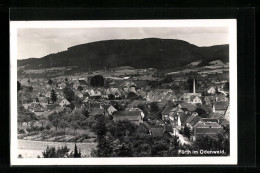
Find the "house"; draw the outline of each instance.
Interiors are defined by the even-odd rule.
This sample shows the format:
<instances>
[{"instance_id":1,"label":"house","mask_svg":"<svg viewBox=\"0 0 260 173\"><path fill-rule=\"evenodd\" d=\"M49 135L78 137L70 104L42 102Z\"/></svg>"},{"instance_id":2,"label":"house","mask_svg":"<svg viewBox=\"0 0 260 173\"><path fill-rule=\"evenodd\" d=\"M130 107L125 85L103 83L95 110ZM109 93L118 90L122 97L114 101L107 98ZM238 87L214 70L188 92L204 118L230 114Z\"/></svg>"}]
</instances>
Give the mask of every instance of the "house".
<instances>
[{"instance_id":1,"label":"house","mask_svg":"<svg viewBox=\"0 0 260 173\"><path fill-rule=\"evenodd\" d=\"M201 136L206 135L217 135L223 128L222 126L215 122L203 122L201 121L197 123L194 127L194 135L195 139L196 139Z\"/></svg>"},{"instance_id":2,"label":"house","mask_svg":"<svg viewBox=\"0 0 260 173\"><path fill-rule=\"evenodd\" d=\"M193 114L187 118L185 122L186 125L191 125L192 127L196 125L201 119L197 114Z\"/></svg>"},{"instance_id":3,"label":"house","mask_svg":"<svg viewBox=\"0 0 260 173\"><path fill-rule=\"evenodd\" d=\"M224 95L220 95L216 96L216 102L228 102L229 101L228 97L227 97Z\"/></svg>"},{"instance_id":4,"label":"house","mask_svg":"<svg viewBox=\"0 0 260 173\"><path fill-rule=\"evenodd\" d=\"M209 106L213 106L212 105L215 101L216 100L216 96L205 96L204 99L205 105Z\"/></svg>"},{"instance_id":5,"label":"house","mask_svg":"<svg viewBox=\"0 0 260 173\"><path fill-rule=\"evenodd\" d=\"M173 105L175 104L171 101L166 99L161 100L159 103L158 101L158 106L159 110L161 110L167 106L168 105Z\"/></svg>"},{"instance_id":6,"label":"house","mask_svg":"<svg viewBox=\"0 0 260 173\"><path fill-rule=\"evenodd\" d=\"M76 90L75 93L75 95L79 97L79 98L83 98L83 96L84 96L82 92Z\"/></svg>"},{"instance_id":7,"label":"house","mask_svg":"<svg viewBox=\"0 0 260 173\"><path fill-rule=\"evenodd\" d=\"M78 79L78 81L79 85L83 87L87 86L87 83L84 78L82 78Z\"/></svg>"},{"instance_id":8,"label":"house","mask_svg":"<svg viewBox=\"0 0 260 173\"><path fill-rule=\"evenodd\" d=\"M182 97L181 96L182 101L184 101L188 103L191 103L191 98L195 96L200 97L202 96L201 93L184 93Z\"/></svg>"},{"instance_id":9,"label":"house","mask_svg":"<svg viewBox=\"0 0 260 173\"><path fill-rule=\"evenodd\" d=\"M170 139L171 137L171 133L173 133L173 129L171 125L164 126L158 125L152 125L145 122L142 123L141 122L138 128L139 133L143 133L148 134L154 137L164 137Z\"/></svg>"},{"instance_id":10,"label":"house","mask_svg":"<svg viewBox=\"0 0 260 173\"><path fill-rule=\"evenodd\" d=\"M162 113L162 120L169 121L169 120L174 121L173 116L174 114L179 113L183 113L183 110L177 106L169 106L165 108Z\"/></svg>"},{"instance_id":11,"label":"house","mask_svg":"<svg viewBox=\"0 0 260 173\"><path fill-rule=\"evenodd\" d=\"M139 133L150 134L150 125L149 125L145 122L143 122L139 124L138 131Z\"/></svg>"},{"instance_id":12,"label":"house","mask_svg":"<svg viewBox=\"0 0 260 173\"><path fill-rule=\"evenodd\" d=\"M117 109L116 109L111 105L106 109L109 115L113 115L112 114L117 111Z\"/></svg>"},{"instance_id":13,"label":"house","mask_svg":"<svg viewBox=\"0 0 260 173\"><path fill-rule=\"evenodd\" d=\"M95 90L90 90L90 94L89 92L90 96L90 97L98 99L99 98L102 96L101 92L99 90L93 91Z\"/></svg>"},{"instance_id":14,"label":"house","mask_svg":"<svg viewBox=\"0 0 260 173\"><path fill-rule=\"evenodd\" d=\"M202 121L207 122L218 122L216 123L220 124L224 121L222 120L225 120L223 115L218 113L212 113L214 112L210 113L208 118L201 118Z\"/></svg>"},{"instance_id":15,"label":"house","mask_svg":"<svg viewBox=\"0 0 260 173\"><path fill-rule=\"evenodd\" d=\"M40 104L44 103L48 103L48 99L45 97L38 97L39 102Z\"/></svg>"},{"instance_id":16,"label":"house","mask_svg":"<svg viewBox=\"0 0 260 173\"><path fill-rule=\"evenodd\" d=\"M137 108L141 105L145 105L146 103L146 101L142 100L134 100L129 104L128 103L127 108Z\"/></svg>"},{"instance_id":17,"label":"house","mask_svg":"<svg viewBox=\"0 0 260 173\"><path fill-rule=\"evenodd\" d=\"M134 112L139 111L142 119L146 116L145 115L143 111L139 108L126 108L125 111L136 111Z\"/></svg>"},{"instance_id":18,"label":"house","mask_svg":"<svg viewBox=\"0 0 260 173\"><path fill-rule=\"evenodd\" d=\"M40 104L44 107L46 107L46 106L48 103L48 99L45 97L38 97L38 100Z\"/></svg>"},{"instance_id":19,"label":"house","mask_svg":"<svg viewBox=\"0 0 260 173\"><path fill-rule=\"evenodd\" d=\"M89 101L89 97L85 97L85 99L83 96L83 103L87 103Z\"/></svg>"},{"instance_id":20,"label":"house","mask_svg":"<svg viewBox=\"0 0 260 173\"><path fill-rule=\"evenodd\" d=\"M207 91L208 94L215 94L216 92L216 88L212 86L208 88Z\"/></svg>"},{"instance_id":21,"label":"house","mask_svg":"<svg viewBox=\"0 0 260 173\"><path fill-rule=\"evenodd\" d=\"M80 86L80 82L77 80L76 79L73 83L73 87L75 90Z\"/></svg>"},{"instance_id":22,"label":"house","mask_svg":"<svg viewBox=\"0 0 260 173\"><path fill-rule=\"evenodd\" d=\"M230 106L228 106L227 110L224 115L224 117L229 123L230 119Z\"/></svg>"},{"instance_id":23,"label":"house","mask_svg":"<svg viewBox=\"0 0 260 173\"><path fill-rule=\"evenodd\" d=\"M172 138L171 136L166 130L164 126L152 126L151 128L150 126L149 132L151 136L156 137L164 137L169 139Z\"/></svg>"},{"instance_id":24,"label":"house","mask_svg":"<svg viewBox=\"0 0 260 173\"><path fill-rule=\"evenodd\" d=\"M165 95L170 92L170 93L174 91L170 89L155 89L154 92L157 93L162 93L162 95Z\"/></svg>"},{"instance_id":25,"label":"house","mask_svg":"<svg viewBox=\"0 0 260 173\"><path fill-rule=\"evenodd\" d=\"M143 98L146 98L146 92L141 89L138 89L137 92L137 94Z\"/></svg>"},{"instance_id":26,"label":"house","mask_svg":"<svg viewBox=\"0 0 260 173\"><path fill-rule=\"evenodd\" d=\"M225 119L219 124L223 127L225 127L229 126L229 121Z\"/></svg>"},{"instance_id":27,"label":"house","mask_svg":"<svg viewBox=\"0 0 260 173\"><path fill-rule=\"evenodd\" d=\"M168 92L164 97L164 99L169 100L175 102L173 101L178 101L178 99L176 95L172 92Z\"/></svg>"},{"instance_id":28,"label":"house","mask_svg":"<svg viewBox=\"0 0 260 173\"><path fill-rule=\"evenodd\" d=\"M43 106L39 103L31 103L30 107L29 105L28 108L29 110L33 112L44 112L44 110Z\"/></svg>"},{"instance_id":29,"label":"house","mask_svg":"<svg viewBox=\"0 0 260 173\"><path fill-rule=\"evenodd\" d=\"M194 105L199 104L203 105L202 104L202 99L201 101L200 97L193 95L190 97L191 104L196 104Z\"/></svg>"},{"instance_id":30,"label":"house","mask_svg":"<svg viewBox=\"0 0 260 173\"><path fill-rule=\"evenodd\" d=\"M129 92L137 93L135 86L131 86L129 89Z\"/></svg>"},{"instance_id":31,"label":"house","mask_svg":"<svg viewBox=\"0 0 260 173\"><path fill-rule=\"evenodd\" d=\"M58 89L64 89L66 86L67 85L63 82L59 84L58 85Z\"/></svg>"},{"instance_id":32,"label":"house","mask_svg":"<svg viewBox=\"0 0 260 173\"><path fill-rule=\"evenodd\" d=\"M47 91L45 94L45 96L50 98L51 95L51 91Z\"/></svg>"},{"instance_id":33,"label":"house","mask_svg":"<svg viewBox=\"0 0 260 173\"><path fill-rule=\"evenodd\" d=\"M70 103L70 102L64 98L62 99L60 99L56 102L61 106L59 107L64 107L71 104Z\"/></svg>"},{"instance_id":34,"label":"house","mask_svg":"<svg viewBox=\"0 0 260 173\"><path fill-rule=\"evenodd\" d=\"M196 106L192 104L184 102L181 103L177 106L180 107L186 114L191 113L196 111Z\"/></svg>"},{"instance_id":35,"label":"house","mask_svg":"<svg viewBox=\"0 0 260 173\"><path fill-rule=\"evenodd\" d=\"M106 90L106 94L108 95L112 95L116 98L118 98L122 97L122 92L117 88L110 88Z\"/></svg>"},{"instance_id":36,"label":"house","mask_svg":"<svg viewBox=\"0 0 260 173\"><path fill-rule=\"evenodd\" d=\"M45 110L47 111L51 111L55 109L56 107L60 107L59 106L58 104L47 104Z\"/></svg>"},{"instance_id":37,"label":"house","mask_svg":"<svg viewBox=\"0 0 260 173\"><path fill-rule=\"evenodd\" d=\"M143 122L141 112L137 110L138 111L133 111L126 110L122 111L118 111L114 112L113 116L113 120L116 121L127 120L133 123L138 125Z\"/></svg>"},{"instance_id":38,"label":"house","mask_svg":"<svg viewBox=\"0 0 260 173\"><path fill-rule=\"evenodd\" d=\"M181 127L185 125L185 122L188 117L189 117L180 107L176 106L169 106L165 108L162 113L162 120L170 122L171 125L172 123L172 125Z\"/></svg>"},{"instance_id":39,"label":"house","mask_svg":"<svg viewBox=\"0 0 260 173\"><path fill-rule=\"evenodd\" d=\"M217 102L213 104L213 112L215 113L219 113L223 115L225 114L229 105L229 103L227 102Z\"/></svg>"}]
</instances>

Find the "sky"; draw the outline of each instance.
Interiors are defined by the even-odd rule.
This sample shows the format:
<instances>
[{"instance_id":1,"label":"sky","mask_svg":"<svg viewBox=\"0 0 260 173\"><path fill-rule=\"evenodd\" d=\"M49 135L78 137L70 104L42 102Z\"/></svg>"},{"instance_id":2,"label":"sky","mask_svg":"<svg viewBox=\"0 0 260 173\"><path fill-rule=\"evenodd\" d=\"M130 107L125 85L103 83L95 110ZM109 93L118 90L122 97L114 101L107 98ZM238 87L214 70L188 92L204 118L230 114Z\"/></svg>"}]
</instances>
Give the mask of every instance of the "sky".
<instances>
[{"instance_id":1,"label":"sky","mask_svg":"<svg viewBox=\"0 0 260 173\"><path fill-rule=\"evenodd\" d=\"M67 48L77 45L82 44L98 41L106 40L121 39L136 39L149 38L176 39L183 40L195 45L200 46L208 46L224 44L229 44L228 28L222 27L190 27L182 28L184 27L168 28L141 28L135 27L137 28L22 28L18 29L17 34L18 59L36 58L40 58L49 54L67 50Z\"/></svg>"}]
</instances>

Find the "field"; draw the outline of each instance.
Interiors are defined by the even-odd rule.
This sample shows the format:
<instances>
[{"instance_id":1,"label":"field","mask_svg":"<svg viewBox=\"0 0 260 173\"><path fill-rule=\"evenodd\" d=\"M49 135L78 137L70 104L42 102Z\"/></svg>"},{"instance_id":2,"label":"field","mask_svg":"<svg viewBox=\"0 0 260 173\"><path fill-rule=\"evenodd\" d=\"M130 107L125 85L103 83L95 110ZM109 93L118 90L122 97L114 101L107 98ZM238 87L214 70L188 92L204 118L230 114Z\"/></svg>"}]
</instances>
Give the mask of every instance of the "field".
<instances>
[{"instance_id":1,"label":"field","mask_svg":"<svg viewBox=\"0 0 260 173\"><path fill-rule=\"evenodd\" d=\"M38 141L22 140L18 140L18 155L21 154L23 158L37 158L38 154L41 158L42 156L42 152L48 147L46 146L53 147L61 147L67 145L68 148L70 148L70 152L73 151L75 143L69 142L52 142ZM91 149L96 147L96 143L77 143L77 145L80 150L83 157L90 157Z\"/></svg>"}]
</instances>

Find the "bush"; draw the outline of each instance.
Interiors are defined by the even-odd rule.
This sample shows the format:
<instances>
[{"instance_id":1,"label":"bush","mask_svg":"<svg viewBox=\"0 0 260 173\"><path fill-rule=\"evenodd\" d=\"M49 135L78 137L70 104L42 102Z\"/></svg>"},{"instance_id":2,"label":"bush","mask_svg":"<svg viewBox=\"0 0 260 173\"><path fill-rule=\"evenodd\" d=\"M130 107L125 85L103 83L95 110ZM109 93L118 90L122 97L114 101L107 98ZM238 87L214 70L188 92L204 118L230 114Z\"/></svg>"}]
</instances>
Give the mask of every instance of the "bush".
<instances>
[{"instance_id":1,"label":"bush","mask_svg":"<svg viewBox=\"0 0 260 173\"><path fill-rule=\"evenodd\" d=\"M26 131L30 132L29 133L37 131L42 131L45 129L43 127L33 126L34 127L26 128Z\"/></svg>"},{"instance_id":2,"label":"bush","mask_svg":"<svg viewBox=\"0 0 260 173\"><path fill-rule=\"evenodd\" d=\"M25 130L23 129L18 129L18 134L25 134Z\"/></svg>"},{"instance_id":3,"label":"bush","mask_svg":"<svg viewBox=\"0 0 260 173\"><path fill-rule=\"evenodd\" d=\"M50 130L51 129L51 125L49 124L48 123L45 127L45 129Z\"/></svg>"},{"instance_id":4,"label":"bush","mask_svg":"<svg viewBox=\"0 0 260 173\"><path fill-rule=\"evenodd\" d=\"M61 136L66 134L66 132L64 131L57 131L59 132L54 132L53 135L56 136Z\"/></svg>"},{"instance_id":5,"label":"bush","mask_svg":"<svg viewBox=\"0 0 260 173\"><path fill-rule=\"evenodd\" d=\"M68 157L69 155L69 153L67 153L71 150L66 146L63 147L55 149L57 148L53 147L50 148L48 146L44 152L42 152L44 158L61 158Z\"/></svg>"}]
</instances>

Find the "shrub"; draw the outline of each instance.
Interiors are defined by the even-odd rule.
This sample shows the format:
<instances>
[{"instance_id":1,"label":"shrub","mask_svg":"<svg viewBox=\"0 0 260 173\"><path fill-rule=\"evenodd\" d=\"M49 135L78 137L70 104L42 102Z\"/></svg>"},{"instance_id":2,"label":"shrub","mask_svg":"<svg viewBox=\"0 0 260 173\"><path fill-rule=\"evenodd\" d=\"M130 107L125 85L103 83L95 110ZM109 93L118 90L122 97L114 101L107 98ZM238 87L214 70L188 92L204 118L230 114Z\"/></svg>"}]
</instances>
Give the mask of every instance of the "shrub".
<instances>
[{"instance_id":1,"label":"shrub","mask_svg":"<svg viewBox=\"0 0 260 173\"><path fill-rule=\"evenodd\" d=\"M37 131L38 133L38 131L42 131L45 129L43 127L33 126L34 127L26 128L26 129L29 133Z\"/></svg>"},{"instance_id":2,"label":"shrub","mask_svg":"<svg viewBox=\"0 0 260 173\"><path fill-rule=\"evenodd\" d=\"M48 123L45 127L45 129L50 130L51 129L51 125L49 124Z\"/></svg>"},{"instance_id":3,"label":"shrub","mask_svg":"<svg viewBox=\"0 0 260 173\"><path fill-rule=\"evenodd\" d=\"M23 129L18 129L18 134L25 134L25 130Z\"/></svg>"},{"instance_id":4,"label":"shrub","mask_svg":"<svg viewBox=\"0 0 260 173\"><path fill-rule=\"evenodd\" d=\"M58 132L53 132L52 136L59 136L66 135L66 132L64 131L56 131Z\"/></svg>"},{"instance_id":5,"label":"shrub","mask_svg":"<svg viewBox=\"0 0 260 173\"><path fill-rule=\"evenodd\" d=\"M42 152L44 158L61 158L68 157L69 155L69 153L67 153L71 150L66 146L63 147L55 149L57 148L53 147L50 148L48 146L44 152Z\"/></svg>"}]
</instances>

